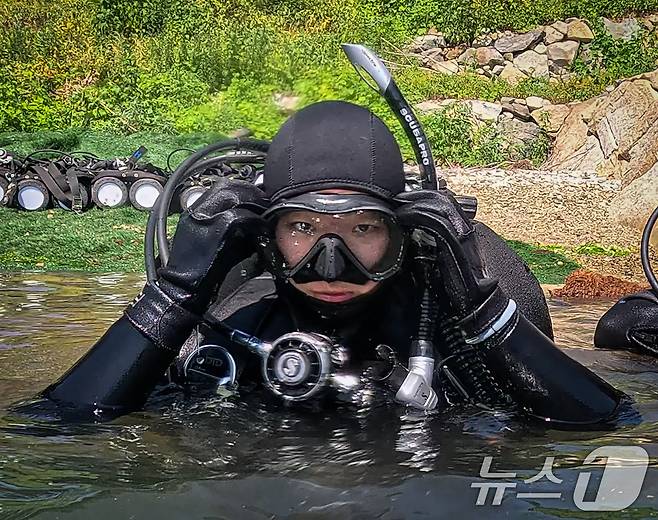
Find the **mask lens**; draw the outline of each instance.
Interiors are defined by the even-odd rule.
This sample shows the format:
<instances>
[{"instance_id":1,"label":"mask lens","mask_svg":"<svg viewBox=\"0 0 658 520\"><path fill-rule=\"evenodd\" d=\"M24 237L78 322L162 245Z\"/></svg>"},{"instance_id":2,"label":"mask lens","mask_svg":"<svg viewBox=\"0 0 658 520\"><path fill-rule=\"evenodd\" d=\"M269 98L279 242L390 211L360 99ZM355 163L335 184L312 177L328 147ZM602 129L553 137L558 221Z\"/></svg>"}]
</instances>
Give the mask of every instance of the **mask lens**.
<instances>
[{"instance_id":1,"label":"mask lens","mask_svg":"<svg viewBox=\"0 0 658 520\"><path fill-rule=\"evenodd\" d=\"M365 271L375 277L382 276L398 264L402 255L403 237L399 228L390 215L374 210L359 210L341 213L322 213L309 210L299 210L282 213L275 219L274 226L277 247L290 268L294 269L306 256L321 238L328 236L339 237L343 243Z\"/></svg>"}]
</instances>

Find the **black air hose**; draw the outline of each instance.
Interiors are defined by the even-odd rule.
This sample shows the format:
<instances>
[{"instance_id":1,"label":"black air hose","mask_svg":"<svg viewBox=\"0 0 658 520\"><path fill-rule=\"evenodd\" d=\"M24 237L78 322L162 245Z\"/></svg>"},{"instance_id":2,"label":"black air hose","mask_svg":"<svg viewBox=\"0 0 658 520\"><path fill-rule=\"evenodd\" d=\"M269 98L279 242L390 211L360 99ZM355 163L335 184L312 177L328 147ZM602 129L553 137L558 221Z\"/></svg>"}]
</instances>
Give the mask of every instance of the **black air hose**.
<instances>
[{"instance_id":1,"label":"black air hose","mask_svg":"<svg viewBox=\"0 0 658 520\"><path fill-rule=\"evenodd\" d=\"M463 333L456 317L441 311L439 315L440 324L439 333L445 355L439 367L443 371L460 395L477 404L483 404L490 407L505 405L510 405L512 401L505 391L499 385L483 359L483 347L471 346L466 344Z\"/></svg>"},{"instance_id":2,"label":"black air hose","mask_svg":"<svg viewBox=\"0 0 658 520\"><path fill-rule=\"evenodd\" d=\"M651 266L649 255L649 244L651 235L656 222L658 219L658 206L651 215L644 229L641 244L641 260L643 269L646 277L654 292L658 293L658 282Z\"/></svg>"}]
</instances>

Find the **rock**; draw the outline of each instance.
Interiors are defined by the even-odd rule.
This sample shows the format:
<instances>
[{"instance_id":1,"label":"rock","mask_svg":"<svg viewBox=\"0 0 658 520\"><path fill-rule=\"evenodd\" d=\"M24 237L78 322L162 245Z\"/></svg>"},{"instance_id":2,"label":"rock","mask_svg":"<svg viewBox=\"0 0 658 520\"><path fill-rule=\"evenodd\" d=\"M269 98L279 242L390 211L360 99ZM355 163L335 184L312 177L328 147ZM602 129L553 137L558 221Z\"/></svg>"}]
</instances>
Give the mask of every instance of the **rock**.
<instances>
[{"instance_id":1,"label":"rock","mask_svg":"<svg viewBox=\"0 0 658 520\"><path fill-rule=\"evenodd\" d=\"M582 42L589 42L593 40L594 36L590 28L584 21L576 19L568 23L568 27L566 35L569 40L574 40Z\"/></svg>"},{"instance_id":2,"label":"rock","mask_svg":"<svg viewBox=\"0 0 658 520\"><path fill-rule=\"evenodd\" d=\"M409 50L412 52L420 52L431 49L436 48L442 48L446 46L446 41L443 35L439 34L427 34L420 36L416 37L409 46Z\"/></svg>"},{"instance_id":3,"label":"rock","mask_svg":"<svg viewBox=\"0 0 658 520\"><path fill-rule=\"evenodd\" d=\"M443 109L446 105L444 99L443 101L435 100L427 100L422 102L421 102L414 105L414 109L420 112L425 112L425 113L438 111Z\"/></svg>"},{"instance_id":4,"label":"rock","mask_svg":"<svg viewBox=\"0 0 658 520\"><path fill-rule=\"evenodd\" d=\"M506 68L502 65L496 65L491 69L492 75L493 75L497 76L501 74L501 72Z\"/></svg>"},{"instance_id":5,"label":"rock","mask_svg":"<svg viewBox=\"0 0 658 520\"><path fill-rule=\"evenodd\" d=\"M476 56L476 49L471 48L467 48L457 59L457 63L464 65L472 65L477 63Z\"/></svg>"},{"instance_id":6,"label":"rock","mask_svg":"<svg viewBox=\"0 0 658 520\"><path fill-rule=\"evenodd\" d=\"M547 51L547 46L541 43L537 45L536 45L534 49L535 51L536 52L540 54L545 54Z\"/></svg>"},{"instance_id":7,"label":"rock","mask_svg":"<svg viewBox=\"0 0 658 520\"><path fill-rule=\"evenodd\" d=\"M531 112L531 116L539 126L549 133L554 133L559 131L566 118L572 109L566 105L548 105Z\"/></svg>"},{"instance_id":8,"label":"rock","mask_svg":"<svg viewBox=\"0 0 658 520\"><path fill-rule=\"evenodd\" d=\"M431 48L433 49L428 49L421 52L419 54L423 57L435 57L439 56L443 57L445 50L440 48Z\"/></svg>"},{"instance_id":9,"label":"rock","mask_svg":"<svg viewBox=\"0 0 658 520\"><path fill-rule=\"evenodd\" d=\"M492 39L491 35L484 34L478 36L473 40L472 47L486 47L491 46L493 42L493 37Z\"/></svg>"},{"instance_id":10,"label":"rock","mask_svg":"<svg viewBox=\"0 0 658 520\"><path fill-rule=\"evenodd\" d=\"M564 35L566 35L568 31L568 25L566 22L562 21L557 21L551 25L549 26L553 29L559 32Z\"/></svg>"},{"instance_id":11,"label":"rock","mask_svg":"<svg viewBox=\"0 0 658 520\"><path fill-rule=\"evenodd\" d=\"M432 63L440 62L444 61L443 53L442 49L428 49L430 50L423 51L421 55L421 60L424 66L431 66Z\"/></svg>"},{"instance_id":12,"label":"rock","mask_svg":"<svg viewBox=\"0 0 658 520\"><path fill-rule=\"evenodd\" d=\"M478 47L475 52L475 59L480 66L485 66L502 65L505 61L501 53L497 51L494 47Z\"/></svg>"},{"instance_id":13,"label":"rock","mask_svg":"<svg viewBox=\"0 0 658 520\"><path fill-rule=\"evenodd\" d=\"M528 108L532 111L537 110L545 106L550 104L550 102L540 97L535 96L531 96L526 98L526 104Z\"/></svg>"},{"instance_id":14,"label":"rock","mask_svg":"<svg viewBox=\"0 0 658 520\"><path fill-rule=\"evenodd\" d=\"M525 122L514 119L505 118L498 123L497 128L500 133L510 144L517 145L523 145L539 137L541 130L539 126L531 122Z\"/></svg>"},{"instance_id":15,"label":"rock","mask_svg":"<svg viewBox=\"0 0 658 520\"><path fill-rule=\"evenodd\" d=\"M638 140L642 137L658 118L658 93L652 87L649 80L637 80L635 81L627 81L623 83L609 95L605 101L593 115L592 120L597 125L603 117L607 119L610 129L618 145L619 154L623 155L628 152ZM647 167L641 172L643 173L649 168ZM655 146L658 152L658 142Z\"/></svg>"},{"instance_id":16,"label":"rock","mask_svg":"<svg viewBox=\"0 0 658 520\"><path fill-rule=\"evenodd\" d=\"M641 137L637 140L626 154L617 153L612 156L610 161L613 165L615 156L619 162L620 176L623 182L627 184L640 177L652 167L658 159L658 122L654 122Z\"/></svg>"},{"instance_id":17,"label":"rock","mask_svg":"<svg viewBox=\"0 0 658 520\"><path fill-rule=\"evenodd\" d=\"M599 96L579 103L578 102L570 104L571 110L569 117L577 117L586 123L590 123L601 106L605 104L605 96Z\"/></svg>"},{"instance_id":18,"label":"rock","mask_svg":"<svg viewBox=\"0 0 658 520\"><path fill-rule=\"evenodd\" d=\"M657 163L641 177L633 181L611 200L608 210L608 214L613 221L632 227L638 230L643 230L647 220L653 211L658 205L658 163ZM658 247L658 233L653 233L652 244Z\"/></svg>"},{"instance_id":19,"label":"rock","mask_svg":"<svg viewBox=\"0 0 658 520\"><path fill-rule=\"evenodd\" d=\"M522 120L527 121L531 119L530 112L527 106L516 103L506 103L501 106L503 110L512 114L517 118Z\"/></svg>"},{"instance_id":20,"label":"rock","mask_svg":"<svg viewBox=\"0 0 658 520\"><path fill-rule=\"evenodd\" d=\"M619 22L614 22L606 18L603 18L603 22L607 33L614 39L629 41L641 31L640 23L634 18L627 18Z\"/></svg>"},{"instance_id":21,"label":"rock","mask_svg":"<svg viewBox=\"0 0 658 520\"><path fill-rule=\"evenodd\" d=\"M479 67L477 68L476 68L475 72L480 75L485 75L486 73L485 69Z\"/></svg>"},{"instance_id":22,"label":"rock","mask_svg":"<svg viewBox=\"0 0 658 520\"><path fill-rule=\"evenodd\" d=\"M580 150L586 145L589 130L588 126L579 113L567 106L560 105L570 110L567 116L563 121L554 141L552 150L546 165L547 169L558 170L562 168L562 164L572 159L576 151ZM538 119L548 120L546 116L542 116ZM540 126L546 128L540 121Z\"/></svg>"},{"instance_id":23,"label":"rock","mask_svg":"<svg viewBox=\"0 0 658 520\"><path fill-rule=\"evenodd\" d=\"M598 174L620 179L626 185L640 177L652 168L658 159L658 95L648 79L635 79L630 81L624 81L611 93L602 95L582 103L573 104L569 113L556 137L548 166L558 169L596 169Z\"/></svg>"},{"instance_id":24,"label":"rock","mask_svg":"<svg viewBox=\"0 0 658 520\"><path fill-rule=\"evenodd\" d=\"M502 53L506 53L511 52L511 53L524 51L543 37L543 31L532 31L527 33L503 37L497 40L494 45L497 50Z\"/></svg>"},{"instance_id":25,"label":"rock","mask_svg":"<svg viewBox=\"0 0 658 520\"><path fill-rule=\"evenodd\" d=\"M273 96L273 101L276 107L282 112L287 114L291 114L296 111L301 100L299 96L285 94L283 93L275 93Z\"/></svg>"},{"instance_id":26,"label":"rock","mask_svg":"<svg viewBox=\"0 0 658 520\"><path fill-rule=\"evenodd\" d=\"M617 139L613 131L607 118L603 117L599 122L597 129L597 136L601 145L604 157L607 159L611 156L614 151L618 149Z\"/></svg>"},{"instance_id":27,"label":"rock","mask_svg":"<svg viewBox=\"0 0 658 520\"><path fill-rule=\"evenodd\" d=\"M469 107L471 113L474 118L480 121L496 121L502 112L502 106L498 104L485 101L475 100L469 100L464 102L464 105Z\"/></svg>"},{"instance_id":28,"label":"rock","mask_svg":"<svg viewBox=\"0 0 658 520\"><path fill-rule=\"evenodd\" d=\"M654 89L654 90L658 90L658 68L657 70L639 75L638 79L644 79L649 81Z\"/></svg>"},{"instance_id":29,"label":"rock","mask_svg":"<svg viewBox=\"0 0 658 520\"><path fill-rule=\"evenodd\" d=\"M527 78L528 77L511 63L507 63L503 70L499 75L500 79L504 80L513 86Z\"/></svg>"},{"instance_id":30,"label":"rock","mask_svg":"<svg viewBox=\"0 0 658 520\"><path fill-rule=\"evenodd\" d=\"M566 160L559 165L559 170L568 170L592 172L597 172L604 158L599 141L594 135L588 136L584 145L578 149Z\"/></svg>"},{"instance_id":31,"label":"rock","mask_svg":"<svg viewBox=\"0 0 658 520\"><path fill-rule=\"evenodd\" d=\"M460 72L460 68L458 64L453 60L449 60L441 62L434 62L429 65L435 71L442 74L451 75L456 74Z\"/></svg>"},{"instance_id":32,"label":"rock","mask_svg":"<svg viewBox=\"0 0 658 520\"><path fill-rule=\"evenodd\" d=\"M545 30L544 41L546 45L548 45L564 40L565 34L559 31L551 26L547 26Z\"/></svg>"},{"instance_id":33,"label":"rock","mask_svg":"<svg viewBox=\"0 0 658 520\"><path fill-rule=\"evenodd\" d=\"M515 98L509 97L502 97L501 99L501 103L506 104L504 103L510 104L508 103L513 103L515 100Z\"/></svg>"},{"instance_id":34,"label":"rock","mask_svg":"<svg viewBox=\"0 0 658 520\"><path fill-rule=\"evenodd\" d=\"M577 54L580 43L576 41L567 40L549 45L547 49L548 57L554 65L562 68L570 66L573 62Z\"/></svg>"},{"instance_id":35,"label":"rock","mask_svg":"<svg viewBox=\"0 0 658 520\"><path fill-rule=\"evenodd\" d=\"M503 56L505 60L511 62L513 61L514 57L513 53L509 52L511 53L504 53Z\"/></svg>"},{"instance_id":36,"label":"rock","mask_svg":"<svg viewBox=\"0 0 658 520\"><path fill-rule=\"evenodd\" d=\"M548 67L548 56L540 54L532 50L523 52L514 59L514 66L522 72L533 77L548 77L549 72Z\"/></svg>"},{"instance_id":37,"label":"rock","mask_svg":"<svg viewBox=\"0 0 658 520\"><path fill-rule=\"evenodd\" d=\"M467 49L467 45L461 45L456 47L450 48L445 50L444 57L445 55L446 60L452 60L457 58Z\"/></svg>"}]
</instances>

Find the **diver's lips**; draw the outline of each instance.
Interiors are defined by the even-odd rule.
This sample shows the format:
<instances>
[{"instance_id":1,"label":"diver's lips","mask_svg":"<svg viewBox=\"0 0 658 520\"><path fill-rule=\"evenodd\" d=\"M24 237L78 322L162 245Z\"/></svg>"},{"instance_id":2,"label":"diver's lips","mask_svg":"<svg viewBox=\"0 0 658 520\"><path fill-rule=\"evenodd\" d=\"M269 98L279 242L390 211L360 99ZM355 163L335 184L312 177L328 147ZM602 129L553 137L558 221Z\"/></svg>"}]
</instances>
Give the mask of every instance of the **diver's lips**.
<instances>
[{"instance_id":1,"label":"diver's lips","mask_svg":"<svg viewBox=\"0 0 658 520\"><path fill-rule=\"evenodd\" d=\"M354 293L350 292L329 292L313 291L312 294L313 297L320 300L333 303L337 303L344 302L350 300L354 297Z\"/></svg>"}]
</instances>

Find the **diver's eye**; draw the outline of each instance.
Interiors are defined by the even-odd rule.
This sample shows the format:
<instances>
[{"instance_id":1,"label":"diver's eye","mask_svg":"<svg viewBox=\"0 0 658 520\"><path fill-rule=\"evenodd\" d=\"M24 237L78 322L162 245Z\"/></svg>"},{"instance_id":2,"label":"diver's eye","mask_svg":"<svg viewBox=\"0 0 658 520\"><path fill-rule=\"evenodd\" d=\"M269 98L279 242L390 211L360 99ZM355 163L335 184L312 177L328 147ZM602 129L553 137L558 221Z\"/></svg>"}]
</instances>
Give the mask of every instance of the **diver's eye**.
<instances>
[{"instance_id":1,"label":"diver's eye","mask_svg":"<svg viewBox=\"0 0 658 520\"><path fill-rule=\"evenodd\" d=\"M373 224L359 224L354 227L353 231L357 234L366 234L375 232L378 230L378 226Z\"/></svg>"},{"instance_id":2,"label":"diver's eye","mask_svg":"<svg viewBox=\"0 0 658 520\"><path fill-rule=\"evenodd\" d=\"M291 223L291 228L296 231L311 235L314 231L314 229L313 225L307 222L302 221L299 221Z\"/></svg>"}]
</instances>

